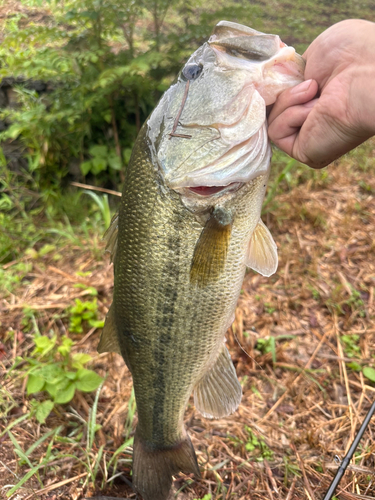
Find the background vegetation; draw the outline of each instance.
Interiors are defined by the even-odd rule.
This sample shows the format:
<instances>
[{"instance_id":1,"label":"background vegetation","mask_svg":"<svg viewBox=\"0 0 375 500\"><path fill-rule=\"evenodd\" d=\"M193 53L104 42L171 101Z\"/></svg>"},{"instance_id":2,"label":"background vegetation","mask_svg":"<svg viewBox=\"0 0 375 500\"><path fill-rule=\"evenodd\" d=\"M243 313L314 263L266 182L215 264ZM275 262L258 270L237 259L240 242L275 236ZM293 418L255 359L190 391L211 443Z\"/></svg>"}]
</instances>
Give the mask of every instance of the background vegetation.
<instances>
[{"instance_id":1,"label":"background vegetation","mask_svg":"<svg viewBox=\"0 0 375 500\"><path fill-rule=\"evenodd\" d=\"M129 374L117 358L98 356L94 352L111 296L112 270L103 256L102 237L119 199L72 186L75 181L120 192L133 143L142 124L189 55L208 38L213 26L221 19L235 21L265 32L276 33L301 53L316 36L333 23L353 16L375 21L373 1L329 0L280 1L126 0L3 0L0 4L0 134L0 432L0 495L41 498L54 490L59 498L76 499L105 487L112 494L125 494L118 481L129 482L130 461L135 409ZM375 337L373 300L375 283L374 240L374 145L371 141L336 164L346 175L330 170L314 172L276 151L263 214L280 247L280 272L269 281L249 274L229 342L245 394L241 413L221 424L199 420L189 408L190 431L201 464L205 463L204 481L194 486L191 481L176 483L187 498L243 498L250 483L261 499L283 498L293 490L302 499L309 484L322 489L330 477L326 459L340 452L355 429L375 388ZM370 477L375 464L373 440L367 439L361 448L347 483L351 493L375 494ZM262 422L282 393L285 400L280 410ZM289 443L296 446L308 466L307 477L300 458L289 450ZM308 350L317 341L326 358ZM236 335L253 360L246 357L235 341ZM343 426L329 428L331 419ZM304 400L295 387L303 387Z\"/></svg>"},{"instance_id":2,"label":"background vegetation","mask_svg":"<svg viewBox=\"0 0 375 500\"><path fill-rule=\"evenodd\" d=\"M0 90L11 81L11 90L0 105L0 221L3 231L0 235L0 264L12 261L29 245L45 239L58 220L83 225L95 200L80 196L82 192L70 187L70 181L79 181L108 188L121 190L124 173L137 133L163 92L171 83L188 55L206 40L215 24L222 19L236 21L266 32L275 32L302 53L310 41L333 22L352 17L374 18L374 10L372 1L353 2L349 0L320 0L289 3L285 1L261 0L252 2L187 0L79 0L57 1L28 0L10 2L3 0L1 9L0 54Z\"/></svg>"},{"instance_id":3,"label":"background vegetation","mask_svg":"<svg viewBox=\"0 0 375 500\"><path fill-rule=\"evenodd\" d=\"M373 18L373 2L353 2L349 0L293 2L262 0L252 2L187 0L79 0L57 1L24 0L20 2L3 1L2 8L0 59L0 87L12 83L11 91L0 106L0 195L1 225L5 228L0 240L0 263L6 263L16 258L19 250L23 251L29 239L34 243L45 235L45 229L39 230L48 219L54 227L57 219L67 218L73 223L82 223L90 204L69 186L71 181L89 182L94 185L121 190L124 173L137 133L163 92L171 83L188 55L206 40L215 24L222 19L236 21L266 32L275 32L302 53L310 41L332 23L351 17ZM37 217L38 229L34 228L32 215ZM86 210L76 210L82 203Z\"/></svg>"}]
</instances>

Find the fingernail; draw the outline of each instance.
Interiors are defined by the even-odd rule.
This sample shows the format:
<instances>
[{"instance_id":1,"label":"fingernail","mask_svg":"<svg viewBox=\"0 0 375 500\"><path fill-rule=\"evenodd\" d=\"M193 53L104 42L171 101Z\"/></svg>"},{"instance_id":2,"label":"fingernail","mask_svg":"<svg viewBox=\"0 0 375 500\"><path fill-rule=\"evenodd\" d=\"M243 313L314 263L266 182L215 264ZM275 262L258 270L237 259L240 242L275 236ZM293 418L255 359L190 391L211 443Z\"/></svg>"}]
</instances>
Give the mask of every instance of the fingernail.
<instances>
[{"instance_id":1,"label":"fingernail","mask_svg":"<svg viewBox=\"0 0 375 500\"><path fill-rule=\"evenodd\" d=\"M312 79L308 79L310 80L307 80L298 85L297 85L291 89L291 93L296 94L300 93L305 92L309 89L310 85L311 85Z\"/></svg>"}]
</instances>

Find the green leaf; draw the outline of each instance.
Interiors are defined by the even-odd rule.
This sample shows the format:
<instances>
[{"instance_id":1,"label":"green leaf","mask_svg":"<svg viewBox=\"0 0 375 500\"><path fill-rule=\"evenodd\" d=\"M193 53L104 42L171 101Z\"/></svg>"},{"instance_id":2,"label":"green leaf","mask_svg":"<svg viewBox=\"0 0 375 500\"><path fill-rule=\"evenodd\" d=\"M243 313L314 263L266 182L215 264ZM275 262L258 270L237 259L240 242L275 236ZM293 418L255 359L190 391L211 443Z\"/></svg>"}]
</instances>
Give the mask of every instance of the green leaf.
<instances>
[{"instance_id":1,"label":"green leaf","mask_svg":"<svg viewBox=\"0 0 375 500\"><path fill-rule=\"evenodd\" d=\"M28 257L32 259L37 259L39 255L37 251L33 248L28 248L27 250L26 248L25 255Z\"/></svg>"},{"instance_id":2,"label":"green leaf","mask_svg":"<svg viewBox=\"0 0 375 500\"><path fill-rule=\"evenodd\" d=\"M74 353L72 356L73 363L72 364L73 367L76 368L80 369L92 359L91 356L85 353Z\"/></svg>"},{"instance_id":3,"label":"green leaf","mask_svg":"<svg viewBox=\"0 0 375 500\"><path fill-rule=\"evenodd\" d=\"M46 401L39 403L36 410L35 416L39 423L43 424L48 416L52 410L54 406L54 402L50 400L46 400Z\"/></svg>"},{"instance_id":4,"label":"green leaf","mask_svg":"<svg viewBox=\"0 0 375 500\"><path fill-rule=\"evenodd\" d=\"M15 139L20 135L23 130L23 126L16 124L14 124L8 129L7 134L11 139Z\"/></svg>"},{"instance_id":5,"label":"green leaf","mask_svg":"<svg viewBox=\"0 0 375 500\"><path fill-rule=\"evenodd\" d=\"M65 404L69 402L73 399L75 392L75 383L69 383L66 388L58 390L56 395L54 399L55 403L61 404Z\"/></svg>"},{"instance_id":6,"label":"green leaf","mask_svg":"<svg viewBox=\"0 0 375 500\"><path fill-rule=\"evenodd\" d=\"M72 317L70 323L69 328L71 332L82 333L83 331L81 324L82 321L80 317Z\"/></svg>"},{"instance_id":7,"label":"green leaf","mask_svg":"<svg viewBox=\"0 0 375 500\"><path fill-rule=\"evenodd\" d=\"M93 296L97 296L98 294L98 292L96 288L91 286L88 286L84 284L80 283L77 283L72 286L75 288L79 288L83 289L88 293Z\"/></svg>"},{"instance_id":8,"label":"green leaf","mask_svg":"<svg viewBox=\"0 0 375 500\"><path fill-rule=\"evenodd\" d=\"M123 157L125 164L127 164L129 163L132 151L132 149L130 148L125 148L123 151Z\"/></svg>"},{"instance_id":9,"label":"green leaf","mask_svg":"<svg viewBox=\"0 0 375 500\"><path fill-rule=\"evenodd\" d=\"M45 336L34 337L34 341L36 345L35 353L36 352L40 353L43 356L49 352L51 350L52 350L56 343L57 338L55 335L51 340L49 337Z\"/></svg>"},{"instance_id":10,"label":"green leaf","mask_svg":"<svg viewBox=\"0 0 375 500\"><path fill-rule=\"evenodd\" d=\"M72 307L71 310L72 313L78 313L82 312L85 308L85 306L83 303L80 299L75 299L75 306Z\"/></svg>"},{"instance_id":11,"label":"green leaf","mask_svg":"<svg viewBox=\"0 0 375 500\"><path fill-rule=\"evenodd\" d=\"M95 20L99 17L99 13L95 11L81 11L79 15L83 17L84 17Z\"/></svg>"},{"instance_id":12,"label":"green leaf","mask_svg":"<svg viewBox=\"0 0 375 500\"><path fill-rule=\"evenodd\" d=\"M51 384L47 382L44 388L47 391L50 396L54 398L57 394L58 390L57 385L53 384Z\"/></svg>"},{"instance_id":13,"label":"green leaf","mask_svg":"<svg viewBox=\"0 0 375 500\"><path fill-rule=\"evenodd\" d=\"M107 168L107 159L99 157L95 157L92 161L92 173L95 175L99 174L99 173Z\"/></svg>"},{"instance_id":14,"label":"green leaf","mask_svg":"<svg viewBox=\"0 0 375 500\"><path fill-rule=\"evenodd\" d=\"M60 381L64 379L64 371L61 366L55 363L53 363L43 366L36 372L38 376L42 377L47 383L52 384L56 384L60 382Z\"/></svg>"},{"instance_id":15,"label":"green leaf","mask_svg":"<svg viewBox=\"0 0 375 500\"><path fill-rule=\"evenodd\" d=\"M112 457L108 463L108 470L112 463L117 463L117 457L128 447L132 446L134 438L129 438L131 439L126 440L114 453Z\"/></svg>"},{"instance_id":16,"label":"green leaf","mask_svg":"<svg viewBox=\"0 0 375 500\"><path fill-rule=\"evenodd\" d=\"M89 311L84 312L82 315L82 319L85 320L89 320L95 317L96 315L96 313L92 311L89 310Z\"/></svg>"},{"instance_id":17,"label":"green leaf","mask_svg":"<svg viewBox=\"0 0 375 500\"><path fill-rule=\"evenodd\" d=\"M356 371L361 371L361 367L362 368L360 364L356 362L353 361L353 362L348 363L348 367L353 370Z\"/></svg>"},{"instance_id":18,"label":"green leaf","mask_svg":"<svg viewBox=\"0 0 375 500\"><path fill-rule=\"evenodd\" d=\"M50 382L46 383L45 389L53 398L57 397L60 392L65 391L65 390L71 382L70 381L69 377L65 377L65 372L61 369L62 374L63 375L59 377L54 379Z\"/></svg>"},{"instance_id":19,"label":"green leaf","mask_svg":"<svg viewBox=\"0 0 375 500\"><path fill-rule=\"evenodd\" d=\"M365 367L363 370L363 375L370 380L370 381L375 382L375 369L374 369L370 367Z\"/></svg>"},{"instance_id":20,"label":"green leaf","mask_svg":"<svg viewBox=\"0 0 375 500\"><path fill-rule=\"evenodd\" d=\"M89 152L92 156L97 157L106 158L108 155L108 147L104 145L94 145L89 148Z\"/></svg>"},{"instance_id":21,"label":"green leaf","mask_svg":"<svg viewBox=\"0 0 375 500\"><path fill-rule=\"evenodd\" d=\"M37 465L33 467L30 461L27 456L27 454L31 448L25 453L21 449L19 445L12 434L9 431L8 434L16 450L16 452L21 458L24 462L28 464L30 468L31 468L27 474L23 476L21 480L7 492L6 496L10 497L31 477L35 474L42 488L43 485L37 472L39 469L47 464L50 458L51 453L54 440L54 437L49 443L43 459ZM54 430L56 434L61 431L61 426ZM40 443L43 440L39 440ZM48 438L50 436L47 434Z\"/></svg>"},{"instance_id":22,"label":"green leaf","mask_svg":"<svg viewBox=\"0 0 375 500\"><path fill-rule=\"evenodd\" d=\"M89 321L89 325L92 327L99 328L103 328L104 326L105 320L96 320L90 319Z\"/></svg>"},{"instance_id":23,"label":"green leaf","mask_svg":"<svg viewBox=\"0 0 375 500\"><path fill-rule=\"evenodd\" d=\"M42 390L45 384L45 380L43 378L39 377L36 375L31 374L28 376L27 387L27 395L38 392Z\"/></svg>"},{"instance_id":24,"label":"green leaf","mask_svg":"<svg viewBox=\"0 0 375 500\"><path fill-rule=\"evenodd\" d=\"M26 413L9 424L0 434L0 438L7 432L11 429L19 424L25 420L29 418L30 414L28 413Z\"/></svg>"},{"instance_id":25,"label":"green leaf","mask_svg":"<svg viewBox=\"0 0 375 500\"><path fill-rule=\"evenodd\" d=\"M89 418L87 428L87 452L90 452L93 445L96 431L102 427L97 428L96 419L97 411L97 407L100 394L102 387L102 382L96 392L94 403L92 408L89 412Z\"/></svg>"},{"instance_id":26,"label":"green leaf","mask_svg":"<svg viewBox=\"0 0 375 500\"><path fill-rule=\"evenodd\" d=\"M5 211L6 210L10 210L13 208L14 204L14 203L9 196L4 193L2 193L2 197L0 201L0 209Z\"/></svg>"},{"instance_id":27,"label":"green leaf","mask_svg":"<svg viewBox=\"0 0 375 500\"><path fill-rule=\"evenodd\" d=\"M62 344L59 348L58 346L58 351L62 356L66 356L70 353L71 349L72 344L73 346L73 341L69 338L68 337L64 337L62 343Z\"/></svg>"},{"instance_id":28,"label":"green leaf","mask_svg":"<svg viewBox=\"0 0 375 500\"><path fill-rule=\"evenodd\" d=\"M92 164L91 160L83 162L80 165L80 169L83 175L87 175L91 170L92 168Z\"/></svg>"},{"instance_id":29,"label":"green leaf","mask_svg":"<svg viewBox=\"0 0 375 500\"><path fill-rule=\"evenodd\" d=\"M101 383L103 379L98 375L94 371L85 369L82 369L78 371L77 378L79 379L75 382L77 389L78 389L84 392L89 392L93 391L97 389Z\"/></svg>"},{"instance_id":30,"label":"green leaf","mask_svg":"<svg viewBox=\"0 0 375 500\"><path fill-rule=\"evenodd\" d=\"M108 157L108 160L107 160L110 167L115 170L121 170L122 166L120 158L115 154L113 154Z\"/></svg>"},{"instance_id":31,"label":"green leaf","mask_svg":"<svg viewBox=\"0 0 375 500\"><path fill-rule=\"evenodd\" d=\"M21 448L16 439L10 431L8 431L8 435L12 442L15 449L15 451L19 457L20 457L23 462L28 464L30 468L32 465L30 461Z\"/></svg>"},{"instance_id":32,"label":"green leaf","mask_svg":"<svg viewBox=\"0 0 375 500\"><path fill-rule=\"evenodd\" d=\"M39 251L39 256L43 256L51 252L56 250L56 246L54 245L49 244L45 244Z\"/></svg>"},{"instance_id":33,"label":"green leaf","mask_svg":"<svg viewBox=\"0 0 375 500\"><path fill-rule=\"evenodd\" d=\"M29 457L43 442L47 440L52 436L52 440L48 441L51 442L56 437L61 430L62 430L63 426L59 426L59 427L53 429L49 431L38 439L37 441L33 441L32 445L25 451L25 456ZM33 400L33 401L40 405L40 403Z\"/></svg>"}]
</instances>

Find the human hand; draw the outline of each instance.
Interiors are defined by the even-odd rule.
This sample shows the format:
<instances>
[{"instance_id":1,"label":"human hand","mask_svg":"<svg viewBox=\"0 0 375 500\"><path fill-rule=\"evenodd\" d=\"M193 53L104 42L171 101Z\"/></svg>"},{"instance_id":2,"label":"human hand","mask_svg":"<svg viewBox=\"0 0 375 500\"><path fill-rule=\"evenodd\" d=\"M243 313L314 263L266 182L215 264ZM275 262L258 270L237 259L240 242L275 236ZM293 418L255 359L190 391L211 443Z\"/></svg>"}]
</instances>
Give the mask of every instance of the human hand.
<instances>
[{"instance_id":1,"label":"human hand","mask_svg":"<svg viewBox=\"0 0 375 500\"><path fill-rule=\"evenodd\" d=\"M281 93L269 114L269 137L278 147L294 158L314 168L322 168L375 134L375 62L372 49L375 44L375 23L361 20L346 20L332 26L313 41L303 56L306 60L305 77L306 81Z\"/></svg>"}]
</instances>

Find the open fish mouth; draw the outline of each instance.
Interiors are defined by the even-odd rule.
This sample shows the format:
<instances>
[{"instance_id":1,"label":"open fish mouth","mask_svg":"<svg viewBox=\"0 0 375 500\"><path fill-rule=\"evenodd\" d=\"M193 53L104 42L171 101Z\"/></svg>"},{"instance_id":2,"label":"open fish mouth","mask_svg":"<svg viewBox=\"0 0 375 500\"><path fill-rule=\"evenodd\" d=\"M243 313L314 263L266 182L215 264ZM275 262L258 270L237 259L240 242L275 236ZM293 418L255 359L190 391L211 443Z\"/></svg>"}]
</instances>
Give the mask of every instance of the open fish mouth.
<instances>
[{"instance_id":1,"label":"open fish mouth","mask_svg":"<svg viewBox=\"0 0 375 500\"><path fill-rule=\"evenodd\" d=\"M229 192L236 191L245 184L243 183L235 182L225 186L200 186L192 187L188 188L189 191L195 194L199 195L203 197L209 197L215 195L219 193L223 194L224 190L226 193Z\"/></svg>"},{"instance_id":2,"label":"open fish mouth","mask_svg":"<svg viewBox=\"0 0 375 500\"><path fill-rule=\"evenodd\" d=\"M198 194L202 196L210 196L217 193L222 191L226 187L224 186L199 186L195 187L189 188L193 193Z\"/></svg>"}]
</instances>

